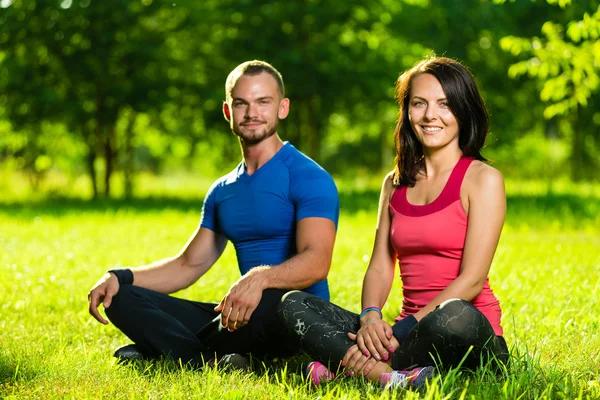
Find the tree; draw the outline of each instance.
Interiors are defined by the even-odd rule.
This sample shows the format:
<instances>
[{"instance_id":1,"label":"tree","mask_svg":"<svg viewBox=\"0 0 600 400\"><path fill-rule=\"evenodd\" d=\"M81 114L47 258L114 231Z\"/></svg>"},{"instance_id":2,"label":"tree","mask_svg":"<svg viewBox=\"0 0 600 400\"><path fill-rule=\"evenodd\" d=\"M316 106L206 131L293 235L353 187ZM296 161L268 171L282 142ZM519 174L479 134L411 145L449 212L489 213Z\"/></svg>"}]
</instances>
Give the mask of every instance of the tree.
<instances>
[{"instance_id":1,"label":"tree","mask_svg":"<svg viewBox=\"0 0 600 400\"><path fill-rule=\"evenodd\" d=\"M514 36L508 36L502 39L501 44L504 50L516 56L524 56L528 58L511 65L508 72L513 79L525 75L537 79L541 86L540 97L546 104L544 111L544 117L549 120L559 118L566 122L563 134L571 139L571 175L574 180L599 177L595 172L599 166L598 151L600 144L600 116L597 112L600 101L598 92L600 85L600 9L597 1L581 2L573 6L569 0L564 0L560 2L561 8L568 9L567 18L573 18L573 14L583 14L583 18L563 23L548 21L541 27L542 37L525 38ZM548 0L548 4L557 2Z\"/></svg>"},{"instance_id":2,"label":"tree","mask_svg":"<svg viewBox=\"0 0 600 400\"><path fill-rule=\"evenodd\" d=\"M177 45L169 40L185 27L188 17L187 9L164 6L150 0L128 2L120 1L91 2L87 0L54 2L42 2L15 0L2 2L0 45L3 53L0 59L0 88L3 93L4 112L16 130L34 131L33 142L43 123L51 122L64 124L71 133L86 146L85 162L95 197L99 195L100 180L97 161L102 158L104 172L103 187L105 196L110 195L110 184L119 150L116 146L116 124L125 110L139 112L158 108L176 94L174 89L184 79L185 59Z\"/></svg>"},{"instance_id":3,"label":"tree","mask_svg":"<svg viewBox=\"0 0 600 400\"><path fill-rule=\"evenodd\" d=\"M384 0L370 1L368 7L361 0L335 1L266 1L206 0L195 5L196 11L205 16L203 23L197 27L197 36L205 41L197 57L205 59L208 69L221 72L219 78L207 83L214 86L211 92L216 94L214 99L217 104L224 99L223 84L228 72L242 61L257 58L272 62L283 74L287 89L292 99L291 111L285 126L285 137L292 141L313 158L323 162L323 143L332 124L330 118L335 114L352 125L361 123L367 126L373 122L372 115L383 115L393 104L392 90L399 71L422 55L423 48L411 45L390 34L390 27L396 15L401 12L403 2ZM390 128L374 130L391 136ZM384 124L376 119L379 129Z\"/></svg>"}]
</instances>

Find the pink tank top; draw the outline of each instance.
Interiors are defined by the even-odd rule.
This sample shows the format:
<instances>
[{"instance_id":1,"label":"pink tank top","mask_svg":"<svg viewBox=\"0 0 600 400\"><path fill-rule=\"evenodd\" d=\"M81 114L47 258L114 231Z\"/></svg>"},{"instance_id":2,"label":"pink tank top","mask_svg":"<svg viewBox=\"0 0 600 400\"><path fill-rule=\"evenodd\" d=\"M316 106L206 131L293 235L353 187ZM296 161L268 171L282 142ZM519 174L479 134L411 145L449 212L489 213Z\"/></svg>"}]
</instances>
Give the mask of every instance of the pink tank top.
<instances>
[{"instance_id":1,"label":"pink tank top","mask_svg":"<svg viewBox=\"0 0 600 400\"><path fill-rule=\"evenodd\" d=\"M440 195L432 203L425 205L414 205L409 203L406 196L407 187L403 186L396 189L393 194L390 203L391 223L390 240L398 256L401 280L403 285L403 303L402 312L397 320L417 312L432 300L458 276L461 264L467 230L468 220L460 200L460 189L467 170L474 158L462 157L457 163ZM492 291L486 278L482 292L471 302L488 318L497 336L504 332L500 324L501 310L497 299Z\"/></svg>"}]
</instances>

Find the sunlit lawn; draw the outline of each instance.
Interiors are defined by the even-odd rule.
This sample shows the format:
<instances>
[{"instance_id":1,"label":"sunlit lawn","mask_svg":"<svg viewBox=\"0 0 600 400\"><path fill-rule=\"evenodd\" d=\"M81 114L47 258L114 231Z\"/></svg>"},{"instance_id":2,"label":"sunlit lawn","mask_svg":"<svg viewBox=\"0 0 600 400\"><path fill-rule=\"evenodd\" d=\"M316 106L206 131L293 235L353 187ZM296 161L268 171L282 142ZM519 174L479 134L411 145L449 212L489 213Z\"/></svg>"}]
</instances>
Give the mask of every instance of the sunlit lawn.
<instances>
[{"instance_id":1,"label":"sunlit lawn","mask_svg":"<svg viewBox=\"0 0 600 400\"><path fill-rule=\"evenodd\" d=\"M86 295L92 283L113 265L137 265L177 253L199 221L201 198L209 183L201 181L196 192L188 188L184 199L174 199L177 189L160 198L90 203L77 200L13 201L2 199L0 214L0 398L264 398L386 398L390 397L457 398L599 398L600 321L600 188L596 185L557 184L548 195L546 183L508 182L509 215L491 272L491 284L503 306L505 335L514 356L512 371L500 379L484 372L471 376L456 374L436 379L428 390L421 393L400 391L388 395L375 386L344 378L317 389L311 388L298 372L301 364L297 359L286 368L282 361L265 371L227 373L215 370L199 372L180 369L167 362L124 367L115 363L111 352L128 340L114 328L97 324L87 313ZM360 289L374 234L377 191L370 183L352 190L340 180L342 213L330 279L333 301L354 311L360 307ZM178 295L185 297L217 302L238 274L231 245L215 267L197 284ZM401 301L398 281L383 312L389 321L397 314Z\"/></svg>"}]
</instances>

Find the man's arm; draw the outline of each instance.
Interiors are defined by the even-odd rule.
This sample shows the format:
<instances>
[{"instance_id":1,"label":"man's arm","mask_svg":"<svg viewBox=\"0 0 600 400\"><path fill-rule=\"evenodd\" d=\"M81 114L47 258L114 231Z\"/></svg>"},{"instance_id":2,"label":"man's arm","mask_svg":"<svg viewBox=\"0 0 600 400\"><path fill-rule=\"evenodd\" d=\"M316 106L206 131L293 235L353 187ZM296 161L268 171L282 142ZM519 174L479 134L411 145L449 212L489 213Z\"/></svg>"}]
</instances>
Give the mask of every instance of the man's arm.
<instances>
[{"instance_id":1,"label":"man's arm","mask_svg":"<svg viewBox=\"0 0 600 400\"><path fill-rule=\"evenodd\" d=\"M134 285L164 293L173 293L188 287L199 279L217 260L223 252L227 242L226 238L222 235L218 234L207 228L199 227L190 238L180 253L176 256L158 261L148 265L132 269ZM97 308L102 302L105 309L109 307L113 296L117 294L119 287L118 278L112 273L107 273L93 286L88 295L90 314L101 323L108 324L107 320L102 317Z\"/></svg>"},{"instance_id":2,"label":"man's arm","mask_svg":"<svg viewBox=\"0 0 600 400\"><path fill-rule=\"evenodd\" d=\"M224 250L227 242L224 236L218 234L207 228L199 227L194 233L182 250L177 256L162 260L146 266L133 269L134 279L134 285L168 294L187 288L194 283L212 267Z\"/></svg>"},{"instance_id":3,"label":"man's arm","mask_svg":"<svg viewBox=\"0 0 600 400\"><path fill-rule=\"evenodd\" d=\"M330 267L336 232L335 222L327 218L315 217L303 218L297 223L296 232L296 240L297 254L279 265L255 267L242 277L232 286L215 311L222 313L222 325L232 331L246 325L261 299L263 291L268 288L287 289L302 289L326 278Z\"/></svg>"}]
</instances>

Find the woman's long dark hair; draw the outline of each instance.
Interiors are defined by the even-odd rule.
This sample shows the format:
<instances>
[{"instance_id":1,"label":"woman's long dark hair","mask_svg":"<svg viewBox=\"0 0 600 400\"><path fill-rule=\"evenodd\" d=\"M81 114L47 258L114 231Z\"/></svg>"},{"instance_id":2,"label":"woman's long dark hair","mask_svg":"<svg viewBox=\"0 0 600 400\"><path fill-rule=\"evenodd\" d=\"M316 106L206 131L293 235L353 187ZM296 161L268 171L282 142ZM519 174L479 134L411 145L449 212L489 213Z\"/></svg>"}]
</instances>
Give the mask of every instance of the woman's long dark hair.
<instances>
[{"instance_id":1,"label":"woman's long dark hair","mask_svg":"<svg viewBox=\"0 0 600 400\"><path fill-rule=\"evenodd\" d=\"M433 75L440 83L444 91L451 111L458 121L459 131L459 146L465 156L469 156L481 161L487 161L481 154L489 128L489 117L487 109L471 74L464 65L452 59L444 57L431 57L421 61L405 72L397 79L395 92L399 108L399 116L394 135L396 150L395 168L393 176L394 186L415 186L417 173L424 169L423 149L414 132L410 123L408 113L412 81L418 75L426 73Z\"/></svg>"}]
</instances>

